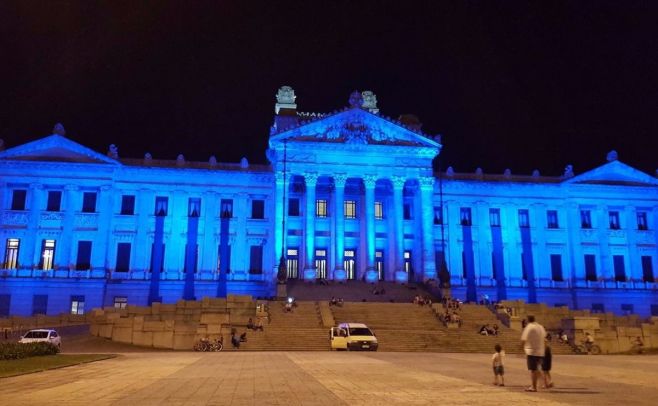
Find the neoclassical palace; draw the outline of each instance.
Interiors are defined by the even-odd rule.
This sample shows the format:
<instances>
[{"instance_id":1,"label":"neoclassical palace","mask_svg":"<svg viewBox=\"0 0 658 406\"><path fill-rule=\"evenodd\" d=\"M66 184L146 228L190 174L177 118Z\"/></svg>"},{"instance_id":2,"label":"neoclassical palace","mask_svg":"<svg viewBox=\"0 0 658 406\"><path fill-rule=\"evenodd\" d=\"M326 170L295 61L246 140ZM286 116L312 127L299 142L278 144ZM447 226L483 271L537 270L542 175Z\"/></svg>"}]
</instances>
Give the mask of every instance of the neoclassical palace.
<instances>
[{"instance_id":1,"label":"neoclassical palace","mask_svg":"<svg viewBox=\"0 0 658 406\"><path fill-rule=\"evenodd\" d=\"M613 150L601 166L576 175L569 165L561 176L528 175L483 173L481 169L459 174L450 167L439 173L432 169L442 147L440 137L423 134L419 120L410 114L393 120L379 113L376 96L370 91L352 93L348 107L329 113L298 112L294 90L285 85L277 92L274 121L269 134L268 165L251 165L245 158L239 163L220 163L212 156L205 162L189 162L181 154L174 160L160 160L148 153L139 159L121 157L114 144L104 155L68 139L62 124L56 124L52 135L0 151L0 256L0 316L66 312L81 313L94 307L165 302L235 293L269 297L277 294L277 279L384 281L400 283L438 281L451 288L451 294L466 300L515 299L625 314L658 315L658 179L621 162Z\"/></svg>"}]
</instances>

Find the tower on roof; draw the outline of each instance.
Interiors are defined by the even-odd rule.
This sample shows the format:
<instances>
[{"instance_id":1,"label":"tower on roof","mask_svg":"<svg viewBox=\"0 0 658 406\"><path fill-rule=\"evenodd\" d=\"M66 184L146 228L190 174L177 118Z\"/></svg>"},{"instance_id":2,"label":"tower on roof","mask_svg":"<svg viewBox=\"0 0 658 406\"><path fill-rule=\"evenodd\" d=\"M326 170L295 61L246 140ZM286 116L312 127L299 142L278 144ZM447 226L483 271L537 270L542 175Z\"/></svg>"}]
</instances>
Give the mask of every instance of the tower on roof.
<instances>
[{"instance_id":1,"label":"tower on roof","mask_svg":"<svg viewBox=\"0 0 658 406\"><path fill-rule=\"evenodd\" d=\"M278 91L276 95L277 102L275 105L275 114L279 114L281 109L296 110L297 106L295 103L296 97L294 90L289 86L282 86Z\"/></svg>"}]
</instances>

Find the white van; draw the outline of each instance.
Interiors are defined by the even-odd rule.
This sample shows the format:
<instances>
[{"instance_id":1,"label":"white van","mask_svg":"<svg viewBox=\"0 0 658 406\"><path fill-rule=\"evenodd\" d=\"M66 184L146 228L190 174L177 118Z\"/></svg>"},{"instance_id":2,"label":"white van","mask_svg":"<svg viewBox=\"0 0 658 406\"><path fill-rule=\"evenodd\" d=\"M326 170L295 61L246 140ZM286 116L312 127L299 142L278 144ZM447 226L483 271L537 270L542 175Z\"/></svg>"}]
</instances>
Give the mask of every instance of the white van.
<instances>
[{"instance_id":1,"label":"white van","mask_svg":"<svg viewBox=\"0 0 658 406\"><path fill-rule=\"evenodd\" d=\"M378 347L378 343L377 339L370 329L365 324L359 323L341 323L338 327L334 327L330 329L331 350L338 350L361 351L377 351Z\"/></svg>"}]
</instances>

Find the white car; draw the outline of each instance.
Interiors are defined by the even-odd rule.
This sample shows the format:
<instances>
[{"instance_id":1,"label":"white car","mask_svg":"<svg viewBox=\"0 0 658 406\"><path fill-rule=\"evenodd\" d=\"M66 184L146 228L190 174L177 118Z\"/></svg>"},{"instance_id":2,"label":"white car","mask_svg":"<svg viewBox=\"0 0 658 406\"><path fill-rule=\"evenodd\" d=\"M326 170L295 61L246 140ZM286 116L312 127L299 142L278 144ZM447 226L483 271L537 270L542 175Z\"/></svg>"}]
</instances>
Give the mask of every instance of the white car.
<instances>
[{"instance_id":1,"label":"white car","mask_svg":"<svg viewBox=\"0 0 658 406\"><path fill-rule=\"evenodd\" d=\"M58 347L61 347L61 338L58 333L54 330L50 329L34 329L36 330L31 330L21 337L19 343L46 342L50 343Z\"/></svg>"},{"instance_id":2,"label":"white car","mask_svg":"<svg viewBox=\"0 0 658 406\"><path fill-rule=\"evenodd\" d=\"M378 343L377 339L370 329L365 324L357 323L342 323L337 327L333 327L330 331L331 350L337 350L360 351L377 351L378 347Z\"/></svg>"}]
</instances>

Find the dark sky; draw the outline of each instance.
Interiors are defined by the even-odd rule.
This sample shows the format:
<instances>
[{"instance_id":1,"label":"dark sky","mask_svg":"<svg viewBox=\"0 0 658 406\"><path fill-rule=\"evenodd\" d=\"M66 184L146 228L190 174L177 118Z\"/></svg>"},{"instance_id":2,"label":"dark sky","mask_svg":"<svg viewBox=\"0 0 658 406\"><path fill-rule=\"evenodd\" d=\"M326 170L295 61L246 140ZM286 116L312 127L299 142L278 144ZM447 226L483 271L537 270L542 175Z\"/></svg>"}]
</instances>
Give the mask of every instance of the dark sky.
<instances>
[{"instance_id":1,"label":"dark sky","mask_svg":"<svg viewBox=\"0 0 658 406\"><path fill-rule=\"evenodd\" d=\"M567 163L572 163L577 174L605 162L606 151L617 149L621 160L652 174L658 165L658 1L471 1L387 2L337 1L288 3L277 1L144 2L50 1L0 2L0 136L9 147L50 134L53 124L61 120L67 130L67 136L103 153L114 142L123 157L142 157L147 150L157 159L173 159L182 152L188 160L207 160L212 153L222 162L236 162L244 155L253 163L264 163L269 128L273 118L276 88L287 83L296 90L299 110L327 112L344 107L352 89L375 91L382 113L395 118L405 112L419 115L426 133L444 135L443 166L452 165L460 172L482 167L487 172L529 173L536 167L544 174L559 175Z\"/></svg>"}]
</instances>

